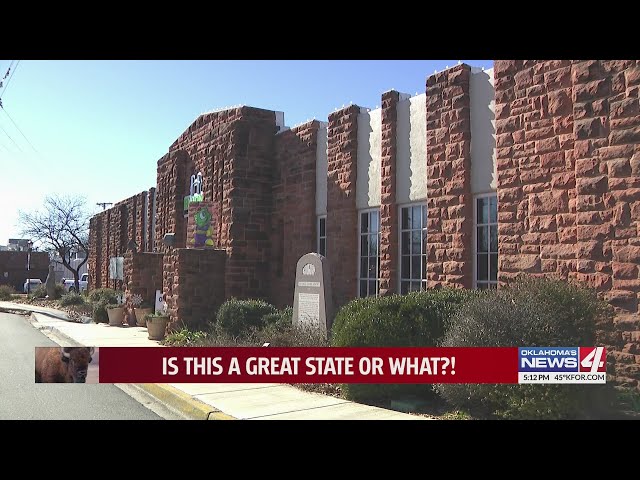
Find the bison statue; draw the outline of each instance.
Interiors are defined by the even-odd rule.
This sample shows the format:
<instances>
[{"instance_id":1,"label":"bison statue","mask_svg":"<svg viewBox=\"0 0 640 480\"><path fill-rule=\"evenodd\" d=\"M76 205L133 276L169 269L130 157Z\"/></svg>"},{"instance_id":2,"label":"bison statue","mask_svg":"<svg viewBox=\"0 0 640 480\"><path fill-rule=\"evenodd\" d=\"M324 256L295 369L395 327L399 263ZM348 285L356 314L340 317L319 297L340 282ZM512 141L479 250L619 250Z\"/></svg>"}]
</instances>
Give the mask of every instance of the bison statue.
<instances>
[{"instance_id":1,"label":"bison statue","mask_svg":"<svg viewBox=\"0 0 640 480\"><path fill-rule=\"evenodd\" d=\"M94 353L94 347L52 347L54 348L37 348L35 355L35 379L36 383L85 383L89 364L92 360L92 356Z\"/></svg>"}]
</instances>

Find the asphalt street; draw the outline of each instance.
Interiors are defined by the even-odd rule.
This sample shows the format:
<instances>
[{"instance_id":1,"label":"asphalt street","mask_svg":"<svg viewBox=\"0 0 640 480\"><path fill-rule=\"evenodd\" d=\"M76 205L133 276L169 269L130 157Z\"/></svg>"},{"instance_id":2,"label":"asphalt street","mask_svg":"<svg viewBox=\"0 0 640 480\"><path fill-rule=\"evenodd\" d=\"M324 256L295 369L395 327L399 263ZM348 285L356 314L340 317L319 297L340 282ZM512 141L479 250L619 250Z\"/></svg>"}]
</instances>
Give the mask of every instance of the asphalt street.
<instances>
[{"instance_id":1,"label":"asphalt street","mask_svg":"<svg viewBox=\"0 0 640 480\"><path fill-rule=\"evenodd\" d=\"M16 419L67 420L146 420L161 419L162 418L114 385L104 384L36 384L34 376L34 352L36 346L53 347L58 346L43 334L31 326L27 317L12 314L0 313L0 420Z\"/></svg>"}]
</instances>

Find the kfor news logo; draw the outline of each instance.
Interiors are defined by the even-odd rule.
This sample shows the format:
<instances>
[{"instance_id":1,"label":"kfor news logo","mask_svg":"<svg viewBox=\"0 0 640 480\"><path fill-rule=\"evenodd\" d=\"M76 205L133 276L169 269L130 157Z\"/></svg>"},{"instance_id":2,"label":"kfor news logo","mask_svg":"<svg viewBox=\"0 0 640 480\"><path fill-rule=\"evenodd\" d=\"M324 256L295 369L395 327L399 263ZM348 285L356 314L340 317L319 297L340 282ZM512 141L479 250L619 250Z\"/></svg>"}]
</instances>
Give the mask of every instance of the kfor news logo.
<instances>
[{"instance_id":1,"label":"kfor news logo","mask_svg":"<svg viewBox=\"0 0 640 480\"><path fill-rule=\"evenodd\" d=\"M602 347L519 347L518 364L519 383L524 384L601 384L606 383L606 349Z\"/></svg>"}]
</instances>

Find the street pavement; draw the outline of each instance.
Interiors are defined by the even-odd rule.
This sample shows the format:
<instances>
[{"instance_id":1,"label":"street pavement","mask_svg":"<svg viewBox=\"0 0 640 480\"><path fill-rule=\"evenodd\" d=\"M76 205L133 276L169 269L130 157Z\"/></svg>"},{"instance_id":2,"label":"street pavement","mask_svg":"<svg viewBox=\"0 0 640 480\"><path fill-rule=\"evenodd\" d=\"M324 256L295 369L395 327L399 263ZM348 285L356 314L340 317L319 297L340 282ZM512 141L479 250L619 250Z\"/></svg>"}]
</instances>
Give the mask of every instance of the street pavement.
<instances>
[{"instance_id":1,"label":"street pavement","mask_svg":"<svg viewBox=\"0 0 640 480\"><path fill-rule=\"evenodd\" d=\"M278 420L424 420L424 417L357 403L334 397L301 390L291 385L270 383L266 384L209 383L205 384L152 384L118 385L129 393L145 395L162 404L170 411L185 418L213 420L232 419ZM31 316L31 324L61 345L70 346L84 345L97 347L118 346L140 346L159 347L159 342L148 339L146 327L115 327L104 324L86 323L76 323L63 320L61 316L47 311L34 312ZM31 311L28 307L0 301L0 309L20 309ZM90 387L103 387L108 386L100 384Z\"/></svg>"},{"instance_id":2,"label":"street pavement","mask_svg":"<svg viewBox=\"0 0 640 480\"><path fill-rule=\"evenodd\" d=\"M104 384L35 384L34 357L35 347L54 347L58 345L33 327L26 316L0 313L0 350L1 354L0 369L0 420L22 420L26 419L57 420L83 419L90 420L157 420L162 418L114 385Z\"/></svg>"}]
</instances>

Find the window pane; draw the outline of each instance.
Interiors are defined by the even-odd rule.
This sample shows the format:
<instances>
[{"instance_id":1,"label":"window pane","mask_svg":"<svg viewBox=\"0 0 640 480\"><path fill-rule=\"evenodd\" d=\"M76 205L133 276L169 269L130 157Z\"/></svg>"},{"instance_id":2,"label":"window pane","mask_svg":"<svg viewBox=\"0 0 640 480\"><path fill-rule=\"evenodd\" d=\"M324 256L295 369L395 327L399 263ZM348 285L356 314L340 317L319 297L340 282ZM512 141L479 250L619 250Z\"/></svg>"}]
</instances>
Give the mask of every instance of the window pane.
<instances>
[{"instance_id":1,"label":"window pane","mask_svg":"<svg viewBox=\"0 0 640 480\"><path fill-rule=\"evenodd\" d=\"M480 224L487 223L488 216L487 215L487 198L477 198L477 223Z\"/></svg>"},{"instance_id":2,"label":"window pane","mask_svg":"<svg viewBox=\"0 0 640 480\"><path fill-rule=\"evenodd\" d=\"M421 283L421 289L425 291L427 290L427 283L428 282L424 281L422 282Z\"/></svg>"},{"instance_id":3,"label":"window pane","mask_svg":"<svg viewBox=\"0 0 640 480\"><path fill-rule=\"evenodd\" d=\"M360 252L361 256L367 256L368 254L368 235L361 235L361 241Z\"/></svg>"},{"instance_id":4,"label":"window pane","mask_svg":"<svg viewBox=\"0 0 640 480\"><path fill-rule=\"evenodd\" d=\"M359 277L362 278L366 278L366 277L368 270L368 257L365 256L360 259L360 268Z\"/></svg>"},{"instance_id":5,"label":"window pane","mask_svg":"<svg viewBox=\"0 0 640 480\"><path fill-rule=\"evenodd\" d=\"M325 237L326 235L326 218L320 218L319 225L320 238L321 237Z\"/></svg>"},{"instance_id":6,"label":"window pane","mask_svg":"<svg viewBox=\"0 0 640 480\"><path fill-rule=\"evenodd\" d=\"M477 252L488 252L488 237L487 239L488 231L488 227L477 227Z\"/></svg>"},{"instance_id":7,"label":"window pane","mask_svg":"<svg viewBox=\"0 0 640 480\"><path fill-rule=\"evenodd\" d=\"M375 211L376 212L370 212L370 231L371 233L375 233L379 232L379 212Z\"/></svg>"},{"instance_id":8,"label":"window pane","mask_svg":"<svg viewBox=\"0 0 640 480\"><path fill-rule=\"evenodd\" d=\"M426 228L427 226L427 212L428 212L426 204L421 207L422 211L422 228Z\"/></svg>"},{"instance_id":9,"label":"window pane","mask_svg":"<svg viewBox=\"0 0 640 480\"><path fill-rule=\"evenodd\" d=\"M377 278L377 270L376 272L377 266L377 257L369 257L369 259L368 278Z\"/></svg>"},{"instance_id":10,"label":"window pane","mask_svg":"<svg viewBox=\"0 0 640 480\"><path fill-rule=\"evenodd\" d=\"M421 277L423 280L427 278L426 271L427 259L426 255L424 255L420 258L422 258L421 265L422 275Z\"/></svg>"},{"instance_id":11,"label":"window pane","mask_svg":"<svg viewBox=\"0 0 640 480\"><path fill-rule=\"evenodd\" d=\"M427 244L428 246L427 239L427 232L424 230L423 229L422 236L422 252L420 253L426 254L427 250Z\"/></svg>"},{"instance_id":12,"label":"window pane","mask_svg":"<svg viewBox=\"0 0 640 480\"><path fill-rule=\"evenodd\" d=\"M377 281L373 280L370 280L369 283L369 288L368 295L373 296L377 294Z\"/></svg>"},{"instance_id":13,"label":"window pane","mask_svg":"<svg viewBox=\"0 0 640 480\"><path fill-rule=\"evenodd\" d=\"M378 235L369 235L369 255L372 256L377 256L378 254Z\"/></svg>"},{"instance_id":14,"label":"window pane","mask_svg":"<svg viewBox=\"0 0 640 480\"><path fill-rule=\"evenodd\" d=\"M409 254L410 252L410 233L408 232L402 232L401 243L402 247L401 252L404 256L404 254Z\"/></svg>"},{"instance_id":15,"label":"window pane","mask_svg":"<svg viewBox=\"0 0 640 480\"><path fill-rule=\"evenodd\" d=\"M367 281L360 281L360 297L366 297L367 295Z\"/></svg>"},{"instance_id":16,"label":"window pane","mask_svg":"<svg viewBox=\"0 0 640 480\"><path fill-rule=\"evenodd\" d=\"M489 246L490 250L488 251L497 253L498 251L498 235L497 226L496 225L489 227L490 231L490 244Z\"/></svg>"},{"instance_id":17,"label":"window pane","mask_svg":"<svg viewBox=\"0 0 640 480\"><path fill-rule=\"evenodd\" d=\"M410 261L411 257L407 255L403 255L402 257L401 264L401 278L405 279L410 278Z\"/></svg>"},{"instance_id":18,"label":"window pane","mask_svg":"<svg viewBox=\"0 0 640 480\"><path fill-rule=\"evenodd\" d=\"M421 254L422 232L419 230L415 230L411 232L412 244L411 254Z\"/></svg>"},{"instance_id":19,"label":"window pane","mask_svg":"<svg viewBox=\"0 0 640 480\"><path fill-rule=\"evenodd\" d=\"M361 233L367 233L369 230L368 213L362 213L361 216Z\"/></svg>"},{"instance_id":20,"label":"window pane","mask_svg":"<svg viewBox=\"0 0 640 480\"><path fill-rule=\"evenodd\" d=\"M477 288L480 289L485 289L487 288L487 284L485 283L477 283Z\"/></svg>"},{"instance_id":21,"label":"window pane","mask_svg":"<svg viewBox=\"0 0 640 480\"><path fill-rule=\"evenodd\" d=\"M488 288L491 289L497 289L497 283L492 283L494 284L488 284Z\"/></svg>"},{"instance_id":22,"label":"window pane","mask_svg":"<svg viewBox=\"0 0 640 480\"><path fill-rule=\"evenodd\" d=\"M408 290L409 282L403 281L401 283L401 294L405 295L404 294L408 293Z\"/></svg>"},{"instance_id":23,"label":"window pane","mask_svg":"<svg viewBox=\"0 0 640 480\"><path fill-rule=\"evenodd\" d=\"M490 196L489 211L489 219L490 223L497 223L497 196L492 196L491 198Z\"/></svg>"},{"instance_id":24,"label":"window pane","mask_svg":"<svg viewBox=\"0 0 640 480\"><path fill-rule=\"evenodd\" d=\"M421 218L422 214L420 206L416 206L412 207L412 224L414 229L419 229L422 227L421 223Z\"/></svg>"},{"instance_id":25,"label":"window pane","mask_svg":"<svg viewBox=\"0 0 640 480\"><path fill-rule=\"evenodd\" d=\"M412 268L411 271L412 275L411 278L414 279L420 279L421 269L420 263L421 257L420 255L416 255L411 257Z\"/></svg>"},{"instance_id":26,"label":"window pane","mask_svg":"<svg viewBox=\"0 0 640 480\"><path fill-rule=\"evenodd\" d=\"M410 208L408 207L403 207L401 210L401 229L405 230L409 229L410 219Z\"/></svg>"},{"instance_id":27,"label":"window pane","mask_svg":"<svg viewBox=\"0 0 640 480\"><path fill-rule=\"evenodd\" d=\"M488 281L488 271L487 273L488 265L488 254L477 254L477 281Z\"/></svg>"},{"instance_id":28,"label":"window pane","mask_svg":"<svg viewBox=\"0 0 640 480\"><path fill-rule=\"evenodd\" d=\"M323 238L321 238L320 241L320 252L317 252L324 256L326 256L326 240Z\"/></svg>"},{"instance_id":29,"label":"window pane","mask_svg":"<svg viewBox=\"0 0 640 480\"><path fill-rule=\"evenodd\" d=\"M498 255L496 254L491 254L490 257L490 275L489 279L492 281L497 281L498 261Z\"/></svg>"}]
</instances>

